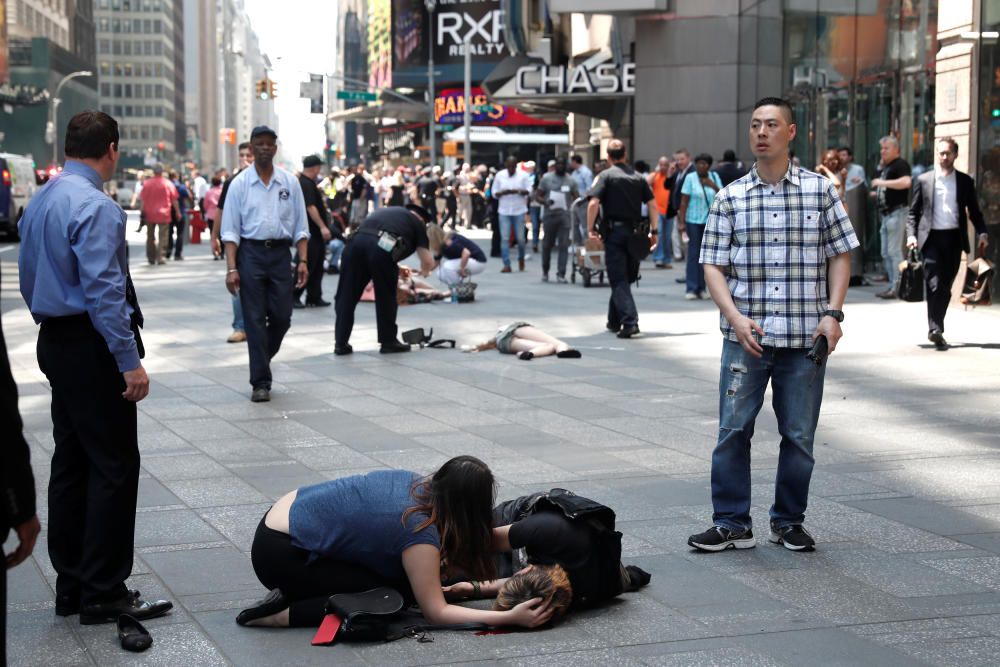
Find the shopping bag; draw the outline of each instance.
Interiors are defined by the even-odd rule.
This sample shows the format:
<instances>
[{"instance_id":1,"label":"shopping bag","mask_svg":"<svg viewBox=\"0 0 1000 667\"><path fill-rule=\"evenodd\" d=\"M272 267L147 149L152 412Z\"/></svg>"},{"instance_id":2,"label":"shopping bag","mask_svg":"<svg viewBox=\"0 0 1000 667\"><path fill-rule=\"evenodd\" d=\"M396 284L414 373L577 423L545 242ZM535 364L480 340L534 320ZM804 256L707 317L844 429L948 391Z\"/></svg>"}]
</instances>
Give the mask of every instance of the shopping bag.
<instances>
[{"instance_id":1,"label":"shopping bag","mask_svg":"<svg viewBox=\"0 0 1000 667\"><path fill-rule=\"evenodd\" d=\"M983 256L967 263L965 280L960 301L965 305L987 306L991 304L991 284L994 273L994 265Z\"/></svg>"},{"instance_id":2,"label":"shopping bag","mask_svg":"<svg viewBox=\"0 0 1000 667\"><path fill-rule=\"evenodd\" d=\"M907 259L899 264L900 273L896 289L898 298L903 301L912 302L919 302L924 300L924 276L923 261L919 251L914 248L910 250Z\"/></svg>"}]
</instances>

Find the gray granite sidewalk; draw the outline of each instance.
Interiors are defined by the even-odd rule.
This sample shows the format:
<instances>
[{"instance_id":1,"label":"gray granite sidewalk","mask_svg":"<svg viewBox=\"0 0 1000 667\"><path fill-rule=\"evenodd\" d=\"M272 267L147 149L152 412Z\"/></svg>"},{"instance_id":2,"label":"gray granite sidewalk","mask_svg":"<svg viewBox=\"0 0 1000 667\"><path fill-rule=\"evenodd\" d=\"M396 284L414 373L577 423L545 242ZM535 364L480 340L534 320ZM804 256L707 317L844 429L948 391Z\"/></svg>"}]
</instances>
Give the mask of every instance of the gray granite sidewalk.
<instances>
[{"instance_id":1,"label":"gray granite sidewalk","mask_svg":"<svg viewBox=\"0 0 1000 667\"><path fill-rule=\"evenodd\" d=\"M923 305L879 302L870 287L850 290L844 340L831 362L815 452L817 462L807 522L820 543L816 553L798 555L758 539L757 549L717 554L694 553L684 541L710 523L709 464L715 437L720 336L712 303L684 301L678 271L647 269L637 293L643 337L624 342L603 331L608 288L541 283L537 256L524 274L500 275L495 261L481 277L476 303L419 305L400 309L399 328L434 327L435 335L475 343L510 321L524 319L570 341L583 352L582 360L541 359L526 363L509 356L430 349L388 357L377 355L372 305L360 305L351 358L332 356L333 309L298 310L274 369L273 401L251 405L245 345L226 345L231 313L223 283L224 263L212 261L205 246L189 246L187 261L149 268L137 235L131 239L135 284L145 312L151 395L139 405L142 458L133 588L176 602L172 615L147 623L156 644L139 657L119 649L112 626L83 626L53 615L53 571L46 555L44 530L33 558L9 573L8 655L15 665L157 664L170 665L410 665L487 662L515 665L996 665L1000 642L1000 307L950 311L947 336L956 346L943 354L926 343ZM237 610L264 594L247 557L253 530L269 503L295 486L387 466L429 471L460 452L483 457L500 480L500 498L561 485L614 507L624 536L625 559L653 573L651 586L600 609L573 615L551 630L488 636L436 632L435 642L312 648L309 631L244 629L233 623ZM0 245L5 329L39 489L39 511L44 527L51 434L48 388L33 359L36 330L17 293L16 251ZM777 455L778 430L768 403L758 419L753 465L754 519L765 527ZM323 288L331 301L337 277L326 276Z\"/></svg>"}]
</instances>

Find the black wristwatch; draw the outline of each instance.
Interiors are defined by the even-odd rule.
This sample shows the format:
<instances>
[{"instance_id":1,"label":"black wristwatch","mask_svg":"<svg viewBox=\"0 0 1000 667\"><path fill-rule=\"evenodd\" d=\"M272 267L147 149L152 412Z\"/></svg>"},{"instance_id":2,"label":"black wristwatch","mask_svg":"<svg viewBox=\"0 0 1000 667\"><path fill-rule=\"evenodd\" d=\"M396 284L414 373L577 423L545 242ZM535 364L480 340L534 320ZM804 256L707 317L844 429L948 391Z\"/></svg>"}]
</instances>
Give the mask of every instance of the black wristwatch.
<instances>
[{"instance_id":1,"label":"black wristwatch","mask_svg":"<svg viewBox=\"0 0 1000 667\"><path fill-rule=\"evenodd\" d=\"M844 313L842 310L838 310L828 309L823 312L823 317L828 316L832 317L839 323L844 321Z\"/></svg>"}]
</instances>

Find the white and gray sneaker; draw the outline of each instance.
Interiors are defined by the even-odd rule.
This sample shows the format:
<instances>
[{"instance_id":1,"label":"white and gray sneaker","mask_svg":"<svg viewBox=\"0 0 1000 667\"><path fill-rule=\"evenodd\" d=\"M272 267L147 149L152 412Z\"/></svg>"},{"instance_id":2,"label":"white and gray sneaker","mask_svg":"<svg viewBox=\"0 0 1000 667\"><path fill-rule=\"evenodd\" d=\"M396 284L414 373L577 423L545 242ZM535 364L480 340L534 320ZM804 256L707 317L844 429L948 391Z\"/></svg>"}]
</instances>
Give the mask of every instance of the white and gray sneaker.
<instances>
[{"instance_id":1,"label":"white and gray sneaker","mask_svg":"<svg viewBox=\"0 0 1000 667\"><path fill-rule=\"evenodd\" d=\"M800 524L779 527L771 526L769 541L773 543L782 545L786 548L793 551L813 551L815 547L815 540L807 530Z\"/></svg>"},{"instance_id":2,"label":"white and gray sneaker","mask_svg":"<svg viewBox=\"0 0 1000 667\"><path fill-rule=\"evenodd\" d=\"M756 546L756 542L751 529L740 532L733 531L725 527L716 525L702 533L690 536L686 544L702 551L717 552L729 549L748 549Z\"/></svg>"}]
</instances>

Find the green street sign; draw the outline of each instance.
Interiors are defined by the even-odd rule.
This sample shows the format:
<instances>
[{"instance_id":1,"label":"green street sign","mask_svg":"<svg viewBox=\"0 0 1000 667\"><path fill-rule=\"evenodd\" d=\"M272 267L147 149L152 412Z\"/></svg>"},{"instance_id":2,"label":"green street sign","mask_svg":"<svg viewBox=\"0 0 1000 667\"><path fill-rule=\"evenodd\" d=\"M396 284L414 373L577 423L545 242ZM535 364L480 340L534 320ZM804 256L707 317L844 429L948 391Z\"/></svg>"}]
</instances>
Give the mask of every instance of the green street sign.
<instances>
[{"instance_id":1,"label":"green street sign","mask_svg":"<svg viewBox=\"0 0 1000 667\"><path fill-rule=\"evenodd\" d=\"M372 102L376 101L378 97L376 93L364 91L348 90L341 90L336 92L336 98L340 100L363 102Z\"/></svg>"}]
</instances>

